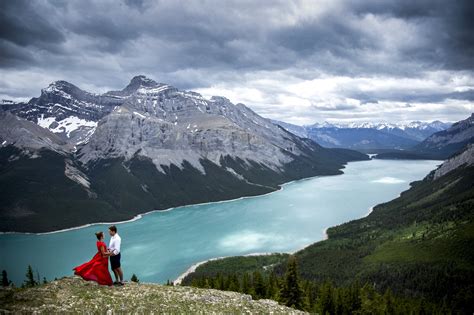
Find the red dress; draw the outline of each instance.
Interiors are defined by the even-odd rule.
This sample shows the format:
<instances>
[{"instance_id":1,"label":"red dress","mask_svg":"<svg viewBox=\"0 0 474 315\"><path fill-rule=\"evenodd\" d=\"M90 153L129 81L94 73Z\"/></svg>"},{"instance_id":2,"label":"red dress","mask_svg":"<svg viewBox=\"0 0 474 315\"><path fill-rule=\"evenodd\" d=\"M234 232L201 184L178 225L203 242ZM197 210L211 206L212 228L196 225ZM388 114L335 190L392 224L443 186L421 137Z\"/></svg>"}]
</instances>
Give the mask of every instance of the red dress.
<instances>
[{"instance_id":1,"label":"red dress","mask_svg":"<svg viewBox=\"0 0 474 315\"><path fill-rule=\"evenodd\" d=\"M106 248L106 243L98 241L96 243L98 251L90 261L83 264L77 267L73 268L74 274L80 276L86 280L95 281L102 285L112 285L113 283L108 268L108 257L103 257L101 253L101 247Z\"/></svg>"}]
</instances>

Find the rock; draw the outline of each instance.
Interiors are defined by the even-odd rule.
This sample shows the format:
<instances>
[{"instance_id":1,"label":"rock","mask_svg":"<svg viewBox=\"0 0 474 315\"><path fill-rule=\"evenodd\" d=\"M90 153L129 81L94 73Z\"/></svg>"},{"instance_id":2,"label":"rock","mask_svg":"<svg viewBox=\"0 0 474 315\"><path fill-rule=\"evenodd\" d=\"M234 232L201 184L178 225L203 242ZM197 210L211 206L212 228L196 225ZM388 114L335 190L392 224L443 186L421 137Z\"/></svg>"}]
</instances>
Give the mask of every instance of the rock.
<instances>
[{"instance_id":1,"label":"rock","mask_svg":"<svg viewBox=\"0 0 474 315\"><path fill-rule=\"evenodd\" d=\"M123 313L127 314L132 313L148 314L155 313L212 313L217 314L226 313L304 314L303 312L283 306L272 300L254 300L248 295L232 292L181 286L164 286L156 284L137 283L129 283L122 287L115 287L99 286L91 282L85 281L77 277L67 277L37 287L25 289L0 289L0 313L6 312L42 314L61 313L99 313L112 314Z\"/></svg>"},{"instance_id":2,"label":"rock","mask_svg":"<svg viewBox=\"0 0 474 315\"><path fill-rule=\"evenodd\" d=\"M464 151L463 151L447 160L439 167L434 171L434 180L442 176L459 167L465 166L466 167L474 164L474 144L469 144Z\"/></svg>"}]
</instances>

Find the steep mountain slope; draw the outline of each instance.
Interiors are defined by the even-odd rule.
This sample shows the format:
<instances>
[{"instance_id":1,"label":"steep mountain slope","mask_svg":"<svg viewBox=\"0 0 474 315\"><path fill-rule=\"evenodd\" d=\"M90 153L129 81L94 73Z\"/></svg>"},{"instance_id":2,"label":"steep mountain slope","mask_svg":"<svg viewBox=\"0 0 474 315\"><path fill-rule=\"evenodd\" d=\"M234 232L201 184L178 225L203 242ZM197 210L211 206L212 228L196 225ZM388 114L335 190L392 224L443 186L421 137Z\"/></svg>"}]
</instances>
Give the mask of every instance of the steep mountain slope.
<instances>
[{"instance_id":1,"label":"steep mountain slope","mask_svg":"<svg viewBox=\"0 0 474 315\"><path fill-rule=\"evenodd\" d=\"M367 123L333 124L327 122L304 126L299 126L278 121L272 121L276 124L301 137L310 138L324 147L331 147L348 148L365 151L396 149L406 149L412 147L434 133L448 128L451 124L445 123L438 121L427 123L416 121L405 124L375 123Z\"/></svg>"},{"instance_id":2,"label":"steep mountain slope","mask_svg":"<svg viewBox=\"0 0 474 315\"><path fill-rule=\"evenodd\" d=\"M56 135L45 129L29 121L21 119L11 113L2 111L0 109L0 143L2 147L9 145L13 145L19 148L36 150L42 148L46 148L53 151L60 152L67 151L68 150L66 142L61 139Z\"/></svg>"},{"instance_id":3,"label":"steep mountain slope","mask_svg":"<svg viewBox=\"0 0 474 315\"><path fill-rule=\"evenodd\" d=\"M452 310L472 314L472 301L474 289L474 256L471 249L474 245L474 159L472 146L461 153L445 162L423 180L412 183L412 187L390 202L376 206L371 214L364 218L356 220L328 229L328 239L314 244L296 253L303 278L320 282L327 280L339 285L349 285L355 281L372 283L382 293L389 287L396 295L422 297L440 304L444 303ZM235 258L227 263L225 259L218 264L214 262L202 265L197 269L197 273L185 279L186 284L202 275L233 273L232 266L236 264ZM284 272L284 262L276 265L275 270L279 275ZM241 257L239 264L246 264L249 258ZM259 269L264 272L269 267Z\"/></svg>"},{"instance_id":4,"label":"steep mountain slope","mask_svg":"<svg viewBox=\"0 0 474 315\"><path fill-rule=\"evenodd\" d=\"M100 221L113 221L129 219L140 213L188 204L222 200L266 193L276 190L284 182L309 176L339 174L347 161L367 159L367 156L354 151L337 149L325 149L308 139L301 139L258 115L242 104L235 105L220 96L208 100L196 93L184 91L137 75L123 91L111 91L99 96L82 91L62 81L42 91L42 97L29 103L8 108L43 126L46 118L53 121L47 130L9 113L4 119L8 120L8 128L0 128L0 139L11 145L0 148L0 185L10 192L0 198L1 231L31 231L40 232ZM25 124L41 139L53 139L47 143L19 145L22 133L13 134L9 131L13 126L20 131ZM55 124L64 122L69 117L94 123L90 129L73 129L77 134L59 130ZM23 154L27 149L34 152L39 159ZM56 98L49 102L50 90ZM17 216L17 209L22 209L23 216ZM43 183L38 190L37 183Z\"/></svg>"},{"instance_id":5,"label":"steep mountain slope","mask_svg":"<svg viewBox=\"0 0 474 315\"><path fill-rule=\"evenodd\" d=\"M446 158L457 152L468 144L474 142L474 113L471 116L464 120L458 122L448 129L434 134L418 145L413 149L417 152L424 154L439 156Z\"/></svg>"},{"instance_id":6,"label":"steep mountain slope","mask_svg":"<svg viewBox=\"0 0 474 315\"><path fill-rule=\"evenodd\" d=\"M420 158L445 159L455 154L464 148L469 144L474 143L474 113L471 116L464 120L457 122L447 129L436 133L429 137L419 144L404 152L390 152L379 154L376 158Z\"/></svg>"}]
</instances>

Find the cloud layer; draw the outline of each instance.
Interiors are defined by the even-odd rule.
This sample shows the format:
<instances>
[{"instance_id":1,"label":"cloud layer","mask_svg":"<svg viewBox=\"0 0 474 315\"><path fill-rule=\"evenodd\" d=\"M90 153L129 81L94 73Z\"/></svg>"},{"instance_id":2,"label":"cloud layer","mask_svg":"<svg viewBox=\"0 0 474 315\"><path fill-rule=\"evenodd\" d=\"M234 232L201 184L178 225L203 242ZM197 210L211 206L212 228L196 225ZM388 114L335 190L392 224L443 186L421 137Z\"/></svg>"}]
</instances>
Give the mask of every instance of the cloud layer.
<instances>
[{"instance_id":1,"label":"cloud layer","mask_svg":"<svg viewBox=\"0 0 474 315\"><path fill-rule=\"evenodd\" d=\"M458 120L473 112L474 86L474 43L473 28L474 2L470 1L343 1L274 1L270 3L250 1L111 1L22 1L0 1L0 98L16 99L37 96L41 88L55 80L65 79L87 90L99 92L123 87L133 75L144 74L180 88L196 90L207 96L223 94L235 102L245 103L264 116L301 124L327 120Z\"/></svg>"}]
</instances>

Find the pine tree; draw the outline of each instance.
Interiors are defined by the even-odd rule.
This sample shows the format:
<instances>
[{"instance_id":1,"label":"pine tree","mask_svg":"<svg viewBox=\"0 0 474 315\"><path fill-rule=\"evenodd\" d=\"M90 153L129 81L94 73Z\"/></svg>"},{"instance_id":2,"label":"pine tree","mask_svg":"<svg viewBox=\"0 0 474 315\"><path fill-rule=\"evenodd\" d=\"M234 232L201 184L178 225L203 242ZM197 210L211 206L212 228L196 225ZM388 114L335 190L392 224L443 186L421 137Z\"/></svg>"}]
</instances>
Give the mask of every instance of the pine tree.
<instances>
[{"instance_id":1,"label":"pine tree","mask_svg":"<svg viewBox=\"0 0 474 315\"><path fill-rule=\"evenodd\" d=\"M321 286L318 299L317 306L319 313L324 314L328 313L332 314L334 313L334 309L333 290L332 286L330 283L326 282Z\"/></svg>"},{"instance_id":2,"label":"pine tree","mask_svg":"<svg viewBox=\"0 0 474 315\"><path fill-rule=\"evenodd\" d=\"M2 273L2 285L3 287L7 287L10 286L11 282L8 278L8 276L6 270L3 270Z\"/></svg>"},{"instance_id":3,"label":"pine tree","mask_svg":"<svg viewBox=\"0 0 474 315\"><path fill-rule=\"evenodd\" d=\"M43 277L43 282L41 283L46 284L48 283L48 282L46 278L47 277Z\"/></svg>"},{"instance_id":4,"label":"pine tree","mask_svg":"<svg viewBox=\"0 0 474 315\"><path fill-rule=\"evenodd\" d=\"M136 283L140 282L139 281L138 277L134 274L132 274L131 281Z\"/></svg>"},{"instance_id":5,"label":"pine tree","mask_svg":"<svg viewBox=\"0 0 474 315\"><path fill-rule=\"evenodd\" d=\"M278 280L273 270L268 277L267 294L268 298L276 300L278 300L279 288L278 284Z\"/></svg>"},{"instance_id":6,"label":"pine tree","mask_svg":"<svg viewBox=\"0 0 474 315\"><path fill-rule=\"evenodd\" d=\"M383 299L385 307L385 313L388 314L392 314L395 312L394 305L393 297L390 289L387 289L384 294Z\"/></svg>"},{"instance_id":7,"label":"pine tree","mask_svg":"<svg viewBox=\"0 0 474 315\"><path fill-rule=\"evenodd\" d=\"M296 257L292 255L288 258L287 268L280 293L280 301L284 303L287 306L302 310L305 307L304 302L304 298L303 291L300 285L300 283L297 265Z\"/></svg>"},{"instance_id":8,"label":"pine tree","mask_svg":"<svg viewBox=\"0 0 474 315\"><path fill-rule=\"evenodd\" d=\"M264 281L262 276L260 272L259 271L255 271L253 274L253 286L256 300L257 299L265 298L266 296L266 290Z\"/></svg>"},{"instance_id":9,"label":"pine tree","mask_svg":"<svg viewBox=\"0 0 474 315\"><path fill-rule=\"evenodd\" d=\"M371 284L367 284L360 290L361 304L361 309L362 313L372 314L376 314L383 313L383 307L384 307L382 299L379 293L375 289Z\"/></svg>"},{"instance_id":10,"label":"pine tree","mask_svg":"<svg viewBox=\"0 0 474 315\"><path fill-rule=\"evenodd\" d=\"M24 286L27 287L32 287L36 285L37 283L34 278L33 270L31 266L32 265L28 265L26 276L26 280L24 282Z\"/></svg>"},{"instance_id":11,"label":"pine tree","mask_svg":"<svg viewBox=\"0 0 474 315\"><path fill-rule=\"evenodd\" d=\"M335 290L333 292L334 306L334 310L335 314L342 314L343 310L344 300L343 302L342 288L335 288Z\"/></svg>"},{"instance_id":12,"label":"pine tree","mask_svg":"<svg viewBox=\"0 0 474 315\"><path fill-rule=\"evenodd\" d=\"M245 294L251 294L250 281L248 273L246 273L243 275L242 284L242 292Z\"/></svg>"},{"instance_id":13,"label":"pine tree","mask_svg":"<svg viewBox=\"0 0 474 315\"><path fill-rule=\"evenodd\" d=\"M215 288L219 290L225 290L225 281L224 277L220 274L218 274L216 278L215 284Z\"/></svg>"},{"instance_id":14,"label":"pine tree","mask_svg":"<svg viewBox=\"0 0 474 315\"><path fill-rule=\"evenodd\" d=\"M238 278L236 274L235 273L229 276L228 285L228 291L240 292L240 286Z\"/></svg>"}]
</instances>

